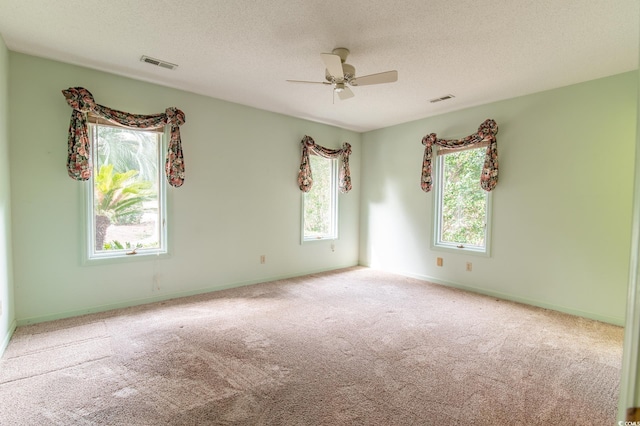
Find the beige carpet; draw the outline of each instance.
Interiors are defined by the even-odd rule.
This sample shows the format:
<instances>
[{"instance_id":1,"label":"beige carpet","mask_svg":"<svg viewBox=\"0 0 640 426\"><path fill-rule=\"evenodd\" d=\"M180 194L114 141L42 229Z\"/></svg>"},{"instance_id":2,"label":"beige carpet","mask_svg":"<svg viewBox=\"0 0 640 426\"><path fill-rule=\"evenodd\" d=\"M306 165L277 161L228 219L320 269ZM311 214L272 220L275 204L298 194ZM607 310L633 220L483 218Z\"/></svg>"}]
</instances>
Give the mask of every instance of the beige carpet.
<instances>
[{"instance_id":1,"label":"beige carpet","mask_svg":"<svg viewBox=\"0 0 640 426\"><path fill-rule=\"evenodd\" d=\"M349 269L255 285L171 301L18 328L0 363L0 424L5 425L525 425L614 425L622 351L622 328L554 312L512 303L364 268Z\"/></svg>"}]
</instances>

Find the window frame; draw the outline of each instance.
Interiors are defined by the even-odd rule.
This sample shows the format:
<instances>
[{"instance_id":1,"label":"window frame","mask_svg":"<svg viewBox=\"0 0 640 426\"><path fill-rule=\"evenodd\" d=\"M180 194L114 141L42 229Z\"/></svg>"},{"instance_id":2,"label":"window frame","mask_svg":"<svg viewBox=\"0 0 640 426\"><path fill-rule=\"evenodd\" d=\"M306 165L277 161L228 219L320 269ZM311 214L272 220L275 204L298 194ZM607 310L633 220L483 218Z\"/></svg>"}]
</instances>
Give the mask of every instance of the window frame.
<instances>
[{"instance_id":1,"label":"window frame","mask_svg":"<svg viewBox=\"0 0 640 426\"><path fill-rule=\"evenodd\" d=\"M170 239L169 234L168 206L169 202L166 179L164 175L164 156L170 136L168 126L156 129L133 129L115 124L89 114L87 126L91 149L91 157L92 171L90 179L85 182L86 185L82 185L83 233L84 242L82 263L86 265L127 262L170 257L169 244ZM158 213L161 224L159 228L159 248L146 248L118 250L109 250L99 254L95 249L95 228L94 199L93 194L96 159L97 146L94 142L98 126L108 126L117 128L156 134L158 138L157 162L158 194Z\"/></svg>"},{"instance_id":2,"label":"window frame","mask_svg":"<svg viewBox=\"0 0 640 426\"><path fill-rule=\"evenodd\" d=\"M331 162L331 190L332 188L331 199L332 209L331 213L332 227L331 232L326 235L317 237L307 237L305 234L305 202L307 193L302 192L301 197L301 244L317 241L336 241L339 237L339 207L338 202L339 198L338 183L338 158L327 158L310 152L309 159L310 163L313 156ZM313 191L313 185L312 187L310 191Z\"/></svg>"},{"instance_id":3,"label":"window frame","mask_svg":"<svg viewBox=\"0 0 640 426\"><path fill-rule=\"evenodd\" d=\"M485 243L484 247L471 245L466 246L461 244L443 241L440 240L442 221L443 186L444 182L443 174L444 172L443 168L444 156L458 153L462 151L477 149L482 149L486 150L486 145L482 144L454 149L443 149L440 147L435 147L434 152L434 170L435 182L434 186L432 233L431 248L435 250L461 254L461 253L486 257L491 257L491 242L492 202L492 191L485 191L480 188L480 175L478 175L478 188L485 193L486 200L485 225Z\"/></svg>"}]
</instances>

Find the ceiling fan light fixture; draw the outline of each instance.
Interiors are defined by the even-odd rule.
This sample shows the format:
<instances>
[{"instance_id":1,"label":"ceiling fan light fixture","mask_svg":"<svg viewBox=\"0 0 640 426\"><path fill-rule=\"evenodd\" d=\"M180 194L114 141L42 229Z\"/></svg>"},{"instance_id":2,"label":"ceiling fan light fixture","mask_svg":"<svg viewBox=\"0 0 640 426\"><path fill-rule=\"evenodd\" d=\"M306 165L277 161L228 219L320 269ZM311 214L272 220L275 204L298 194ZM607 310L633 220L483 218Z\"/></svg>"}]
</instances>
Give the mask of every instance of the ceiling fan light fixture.
<instances>
[{"instance_id":1,"label":"ceiling fan light fixture","mask_svg":"<svg viewBox=\"0 0 640 426\"><path fill-rule=\"evenodd\" d=\"M384 72L357 77L355 67L349 64L345 63L349 50L345 48L335 48L332 53L321 53L321 58L325 66L325 81L316 81L286 80L290 82L324 84L331 85L333 89L332 92L335 97L336 92L341 100L345 100L354 97L354 93L349 86L363 86L394 82L398 80L398 74L397 70L388 71Z\"/></svg>"}]
</instances>

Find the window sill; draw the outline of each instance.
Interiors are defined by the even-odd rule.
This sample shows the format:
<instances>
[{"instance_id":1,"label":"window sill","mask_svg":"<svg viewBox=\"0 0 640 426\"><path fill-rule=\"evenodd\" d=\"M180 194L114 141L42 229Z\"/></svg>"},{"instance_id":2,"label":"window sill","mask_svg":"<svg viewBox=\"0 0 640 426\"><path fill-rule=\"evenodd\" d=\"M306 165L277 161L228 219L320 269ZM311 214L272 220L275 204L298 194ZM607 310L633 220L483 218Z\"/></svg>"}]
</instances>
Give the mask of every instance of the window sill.
<instances>
[{"instance_id":1,"label":"window sill","mask_svg":"<svg viewBox=\"0 0 640 426\"><path fill-rule=\"evenodd\" d=\"M327 237L307 238L303 238L301 242L303 244L316 242L327 241L334 242L338 240L338 236L325 236Z\"/></svg>"},{"instance_id":2,"label":"window sill","mask_svg":"<svg viewBox=\"0 0 640 426\"><path fill-rule=\"evenodd\" d=\"M458 247L452 244L433 244L431 248L437 251L441 251L445 252L484 257L490 257L490 252L488 248L484 249L472 247Z\"/></svg>"},{"instance_id":3,"label":"window sill","mask_svg":"<svg viewBox=\"0 0 640 426\"><path fill-rule=\"evenodd\" d=\"M170 258L170 254L166 252L162 253L158 252L139 252L139 253L128 255L120 253L109 255L93 257L85 257L82 265L89 266L96 265L119 264L140 261L146 261Z\"/></svg>"}]
</instances>

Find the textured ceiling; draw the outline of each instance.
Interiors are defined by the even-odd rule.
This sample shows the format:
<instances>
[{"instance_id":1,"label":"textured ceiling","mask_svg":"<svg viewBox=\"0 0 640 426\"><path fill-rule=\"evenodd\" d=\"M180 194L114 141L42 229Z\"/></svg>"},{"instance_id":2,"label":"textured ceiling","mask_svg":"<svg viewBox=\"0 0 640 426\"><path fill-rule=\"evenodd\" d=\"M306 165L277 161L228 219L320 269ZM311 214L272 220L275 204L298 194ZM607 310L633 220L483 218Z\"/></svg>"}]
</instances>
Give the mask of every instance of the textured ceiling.
<instances>
[{"instance_id":1,"label":"textured ceiling","mask_svg":"<svg viewBox=\"0 0 640 426\"><path fill-rule=\"evenodd\" d=\"M259 108L359 131L366 131L473 106L638 69L640 6L639 0L399 0L395 2L368 0L335 1L295 0L109 0L0 0L0 32L10 50L93 68ZM342 46L351 50L347 62L355 66L359 76L396 69L400 77L396 83L352 88L355 98L333 103L331 86L288 83L287 79L323 81L324 67L320 54ZM142 54L180 65L176 70L166 70L139 61ZM454 99L434 104L428 100L448 94L456 95Z\"/></svg>"}]
</instances>

